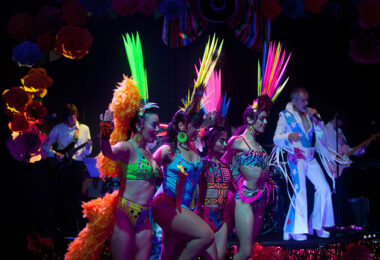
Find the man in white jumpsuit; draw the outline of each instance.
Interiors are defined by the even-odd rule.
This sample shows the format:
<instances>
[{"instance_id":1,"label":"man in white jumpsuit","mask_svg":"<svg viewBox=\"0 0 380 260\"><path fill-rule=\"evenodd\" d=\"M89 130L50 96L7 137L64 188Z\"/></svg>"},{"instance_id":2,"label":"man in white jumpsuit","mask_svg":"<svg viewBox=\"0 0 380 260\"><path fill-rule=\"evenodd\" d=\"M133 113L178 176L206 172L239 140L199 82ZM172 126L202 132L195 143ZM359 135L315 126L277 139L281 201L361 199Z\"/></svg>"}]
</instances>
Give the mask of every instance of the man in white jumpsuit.
<instances>
[{"instance_id":1,"label":"man in white jumpsuit","mask_svg":"<svg viewBox=\"0 0 380 260\"><path fill-rule=\"evenodd\" d=\"M334 226L334 215L330 187L326 180L322 170L314 156L313 134L317 135L315 140L319 140L322 136L324 126L318 115L316 110L308 107L308 94L306 90L302 88L296 88L291 93L291 101L287 104L286 109L280 112L275 134L273 139L276 146L287 151L287 160L294 189L293 195L285 222L283 239L288 240L291 238L295 240L307 240L306 233L312 234L315 229L317 236L327 238L331 234L323 228ZM308 224L306 180L305 176L309 179L315 187L314 202L314 207Z\"/></svg>"}]
</instances>

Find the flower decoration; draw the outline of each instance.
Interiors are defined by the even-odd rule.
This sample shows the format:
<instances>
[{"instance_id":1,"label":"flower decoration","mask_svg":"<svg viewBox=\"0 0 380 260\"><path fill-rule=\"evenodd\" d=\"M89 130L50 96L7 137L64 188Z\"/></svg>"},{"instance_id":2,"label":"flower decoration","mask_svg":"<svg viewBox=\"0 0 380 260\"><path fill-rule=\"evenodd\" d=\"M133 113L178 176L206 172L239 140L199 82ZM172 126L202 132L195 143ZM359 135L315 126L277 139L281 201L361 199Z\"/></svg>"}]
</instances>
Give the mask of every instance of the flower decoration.
<instances>
[{"instance_id":1,"label":"flower decoration","mask_svg":"<svg viewBox=\"0 0 380 260\"><path fill-rule=\"evenodd\" d=\"M13 87L10 89L8 89L3 92L3 100L6 105L7 109L8 110L12 112L14 114L24 111L27 104L31 102L31 99L29 95L24 90L19 87Z\"/></svg>"},{"instance_id":2,"label":"flower decoration","mask_svg":"<svg viewBox=\"0 0 380 260\"><path fill-rule=\"evenodd\" d=\"M31 67L37 63L42 56L42 53L37 44L29 42L30 41L25 41L15 46L12 51L13 60L20 66L24 66Z\"/></svg>"},{"instance_id":3,"label":"flower decoration","mask_svg":"<svg viewBox=\"0 0 380 260\"><path fill-rule=\"evenodd\" d=\"M29 92L36 92L39 90L47 89L48 88L52 85L53 81L51 77L49 77L46 71L46 69L42 68L32 68L28 73L28 74L21 79L21 81L23 85L25 90Z\"/></svg>"},{"instance_id":4,"label":"flower decoration","mask_svg":"<svg viewBox=\"0 0 380 260\"><path fill-rule=\"evenodd\" d=\"M304 5L304 9L312 13L316 14L320 14L321 11L323 6L329 1L327 0L303 0Z\"/></svg>"},{"instance_id":5,"label":"flower decoration","mask_svg":"<svg viewBox=\"0 0 380 260\"><path fill-rule=\"evenodd\" d=\"M152 14L158 7L156 0L139 0L139 3L138 10L144 14L148 16Z\"/></svg>"},{"instance_id":6,"label":"flower decoration","mask_svg":"<svg viewBox=\"0 0 380 260\"><path fill-rule=\"evenodd\" d=\"M40 8L39 12L36 17L36 24L39 30L40 31L44 33L55 34L59 29L62 25L62 21L61 10L57 8L49 6L45 6Z\"/></svg>"},{"instance_id":7,"label":"flower decoration","mask_svg":"<svg viewBox=\"0 0 380 260\"><path fill-rule=\"evenodd\" d=\"M51 35L47 33L43 33L37 37L37 44L40 50L47 53L54 49L55 44L56 40L55 36Z\"/></svg>"},{"instance_id":8,"label":"flower decoration","mask_svg":"<svg viewBox=\"0 0 380 260\"><path fill-rule=\"evenodd\" d=\"M160 6L159 7L161 12L165 17L166 18L170 20L177 18L178 18L186 11L187 7L186 3L184 1L180 0L163 0L160 4Z\"/></svg>"},{"instance_id":9,"label":"flower decoration","mask_svg":"<svg viewBox=\"0 0 380 260\"><path fill-rule=\"evenodd\" d=\"M104 15L111 10L112 6L111 4L111 0L79 0L79 3L90 12L98 16L102 16Z\"/></svg>"},{"instance_id":10,"label":"flower decoration","mask_svg":"<svg viewBox=\"0 0 380 260\"><path fill-rule=\"evenodd\" d=\"M40 102L36 101L32 101L26 108L26 119L27 119L29 123L34 124L36 123L41 124L44 118L47 114L47 110L46 109Z\"/></svg>"},{"instance_id":11,"label":"flower decoration","mask_svg":"<svg viewBox=\"0 0 380 260\"><path fill-rule=\"evenodd\" d=\"M139 5L139 0L112 0L112 5L113 9L118 15L123 16L130 15L134 14L137 10Z\"/></svg>"},{"instance_id":12,"label":"flower decoration","mask_svg":"<svg viewBox=\"0 0 380 260\"><path fill-rule=\"evenodd\" d=\"M359 35L359 37L350 41L350 51L349 53L351 57L355 62L362 63L375 63L380 61L380 39L372 32L369 34L364 34Z\"/></svg>"},{"instance_id":13,"label":"flower decoration","mask_svg":"<svg viewBox=\"0 0 380 260\"><path fill-rule=\"evenodd\" d=\"M283 14L291 18L295 19L300 17L304 12L304 5L302 0L286 0L283 5L283 9L282 10Z\"/></svg>"},{"instance_id":14,"label":"flower decoration","mask_svg":"<svg viewBox=\"0 0 380 260\"><path fill-rule=\"evenodd\" d=\"M89 51L92 45L93 38L90 32L86 29L74 26L63 26L59 31L57 35L55 49L57 53L71 59L80 59L84 57Z\"/></svg>"},{"instance_id":15,"label":"flower decoration","mask_svg":"<svg viewBox=\"0 0 380 260\"><path fill-rule=\"evenodd\" d=\"M82 5L81 6L77 0L70 0L68 1L63 3L62 6L62 17L65 22L69 25L76 26L81 26L86 24L87 20L88 11Z\"/></svg>"},{"instance_id":16,"label":"flower decoration","mask_svg":"<svg viewBox=\"0 0 380 260\"><path fill-rule=\"evenodd\" d=\"M272 19L278 16L282 11L282 7L278 2L278 0L263 0L261 6L261 12L263 16L267 18Z\"/></svg>"},{"instance_id":17,"label":"flower decoration","mask_svg":"<svg viewBox=\"0 0 380 260\"><path fill-rule=\"evenodd\" d=\"M9 127L12 132L22 132L27 131L30 127L30 125L26 118L25 119L24 113L19 113L15 115L14 115L12 119L9 123Z\"/></svg>"},{"instance_id":18,"label":"flower decoration","mask_svg":"<svg viewBox=\"0 0 380 260\"><path fill-rule=\"evenodd\" d=\"M35 36L36 32L35 20L31 15L27 13L22 12L12 15L8 22L8 34L13 38L21 42L31 39Z\"/></svg>"},{"instance_id":19,"label":"flower decoration","mask_svg":"<svg viewBox=\"0 0 380 260\"><path fill-rule=\"evenodd\" d=\"M369 28L373 27L380 26L380 0L362 0L359 5L359 24L364 28Z\"/></svg>"}]
</instances>

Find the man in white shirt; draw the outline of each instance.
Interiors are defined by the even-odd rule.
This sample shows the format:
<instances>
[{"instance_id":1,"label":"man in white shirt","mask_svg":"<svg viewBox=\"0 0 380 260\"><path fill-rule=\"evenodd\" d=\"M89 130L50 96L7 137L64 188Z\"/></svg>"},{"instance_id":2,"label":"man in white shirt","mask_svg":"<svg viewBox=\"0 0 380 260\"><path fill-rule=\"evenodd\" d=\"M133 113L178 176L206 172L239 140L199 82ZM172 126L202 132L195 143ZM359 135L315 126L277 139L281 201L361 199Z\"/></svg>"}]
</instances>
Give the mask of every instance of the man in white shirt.
<instances>
[{"instance_id":1,"label":"man in white shirt","mask_svg":"<svg viewBox=\"0 0 380 260\"><path fill-rule=\"evenodd\" d=\"M75 236L83 223L82 212L81 214L82 187L85 171L85 167L83 161L85 157L89 156L92 150L92 143L89 129L86 125L79 123L77 119L79 114L78 110L74 104L67 104L64 109L63 118L63 122L56 125L50 132L42 146L43 150L48 157L54 158L54 174L57 180L55 189L56 195L55 209L57 226L65 235L70 235Z\"/></svg>"}]
</instances>

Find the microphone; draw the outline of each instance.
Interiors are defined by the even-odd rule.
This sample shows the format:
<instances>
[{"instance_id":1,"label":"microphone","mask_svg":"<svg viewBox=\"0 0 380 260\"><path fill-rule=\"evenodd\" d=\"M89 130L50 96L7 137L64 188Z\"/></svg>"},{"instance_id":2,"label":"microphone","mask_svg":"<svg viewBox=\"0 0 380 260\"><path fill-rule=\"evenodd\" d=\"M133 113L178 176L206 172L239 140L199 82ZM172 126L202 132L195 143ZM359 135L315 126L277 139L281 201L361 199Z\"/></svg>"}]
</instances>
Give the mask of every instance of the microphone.
<instances>
[{"instance_id":1,"label":"microphone","mask_svg":"<svg viewBox=\"0 0 380 260\"><path fill-rule=\"evenodd\" d=\"M310 113L310 108L308 108L308 113L313 117L319 121L323 121L322 120L320 117L317 112L313 113Z\"/></svg>"},{"instance_id":2,"label":"microphone","mask_svg":"<svg viewBox=\"0 0 380 260\"><path fill-rule=\"evenodd\" d=\"M57 114L55 113L52 114L44 116L45 121L47 119L52 119L57 117Z\"/></svg>"}]
</instances>

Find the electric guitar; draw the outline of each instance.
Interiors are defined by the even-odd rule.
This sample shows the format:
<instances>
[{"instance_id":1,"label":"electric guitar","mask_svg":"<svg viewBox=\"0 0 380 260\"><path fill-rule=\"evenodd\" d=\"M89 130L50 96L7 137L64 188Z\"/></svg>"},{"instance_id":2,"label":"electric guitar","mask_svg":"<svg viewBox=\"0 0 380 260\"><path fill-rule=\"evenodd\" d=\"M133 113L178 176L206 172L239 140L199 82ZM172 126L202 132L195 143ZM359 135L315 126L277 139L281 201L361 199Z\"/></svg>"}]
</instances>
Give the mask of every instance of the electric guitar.
<instances>
[{"instance_id":1,"label":"electric guitar","mask_svg":"<svg viewBox=\"0 0 380 260\"><path fill-rule=\"evenodd\" d=\"M86 142L76 147L75 146L76 142L73 142L68 145L63 149L61 150L55 150L55 152L58 152L64 155L64 159L63 157L62 160L59 160L55 158L52 158L49 163L50 163L49 167L50 165L51 170L55 171L60 169L65 166L69 165L72 161L73 160L72 158L75 153L90 143L92 143L92 141L86 141Z\"/></svg>"},{"instance_id":2,"label":"electric guitar","mask_svg":"<svg viewBox=\"0 0 380 260\"><path fill-rule=\"evenodd\" d=\"M367 146L374 140L378 140L380 137L380 133L377 133L372 135L367 139L355 147L350 150L346 152L341 152L340 150L339 155L335 153L337 157L336 159L337 165L334 165L331 168L329 165L330 171L331 169L334 174L335 179L336 178L340 177L344 169L350 167L350 166L352 162L349 157L359 150L363 147ZM338 164L338 172L335 170L337 170L337 166Z\"/></svg>"}]
</instances>

